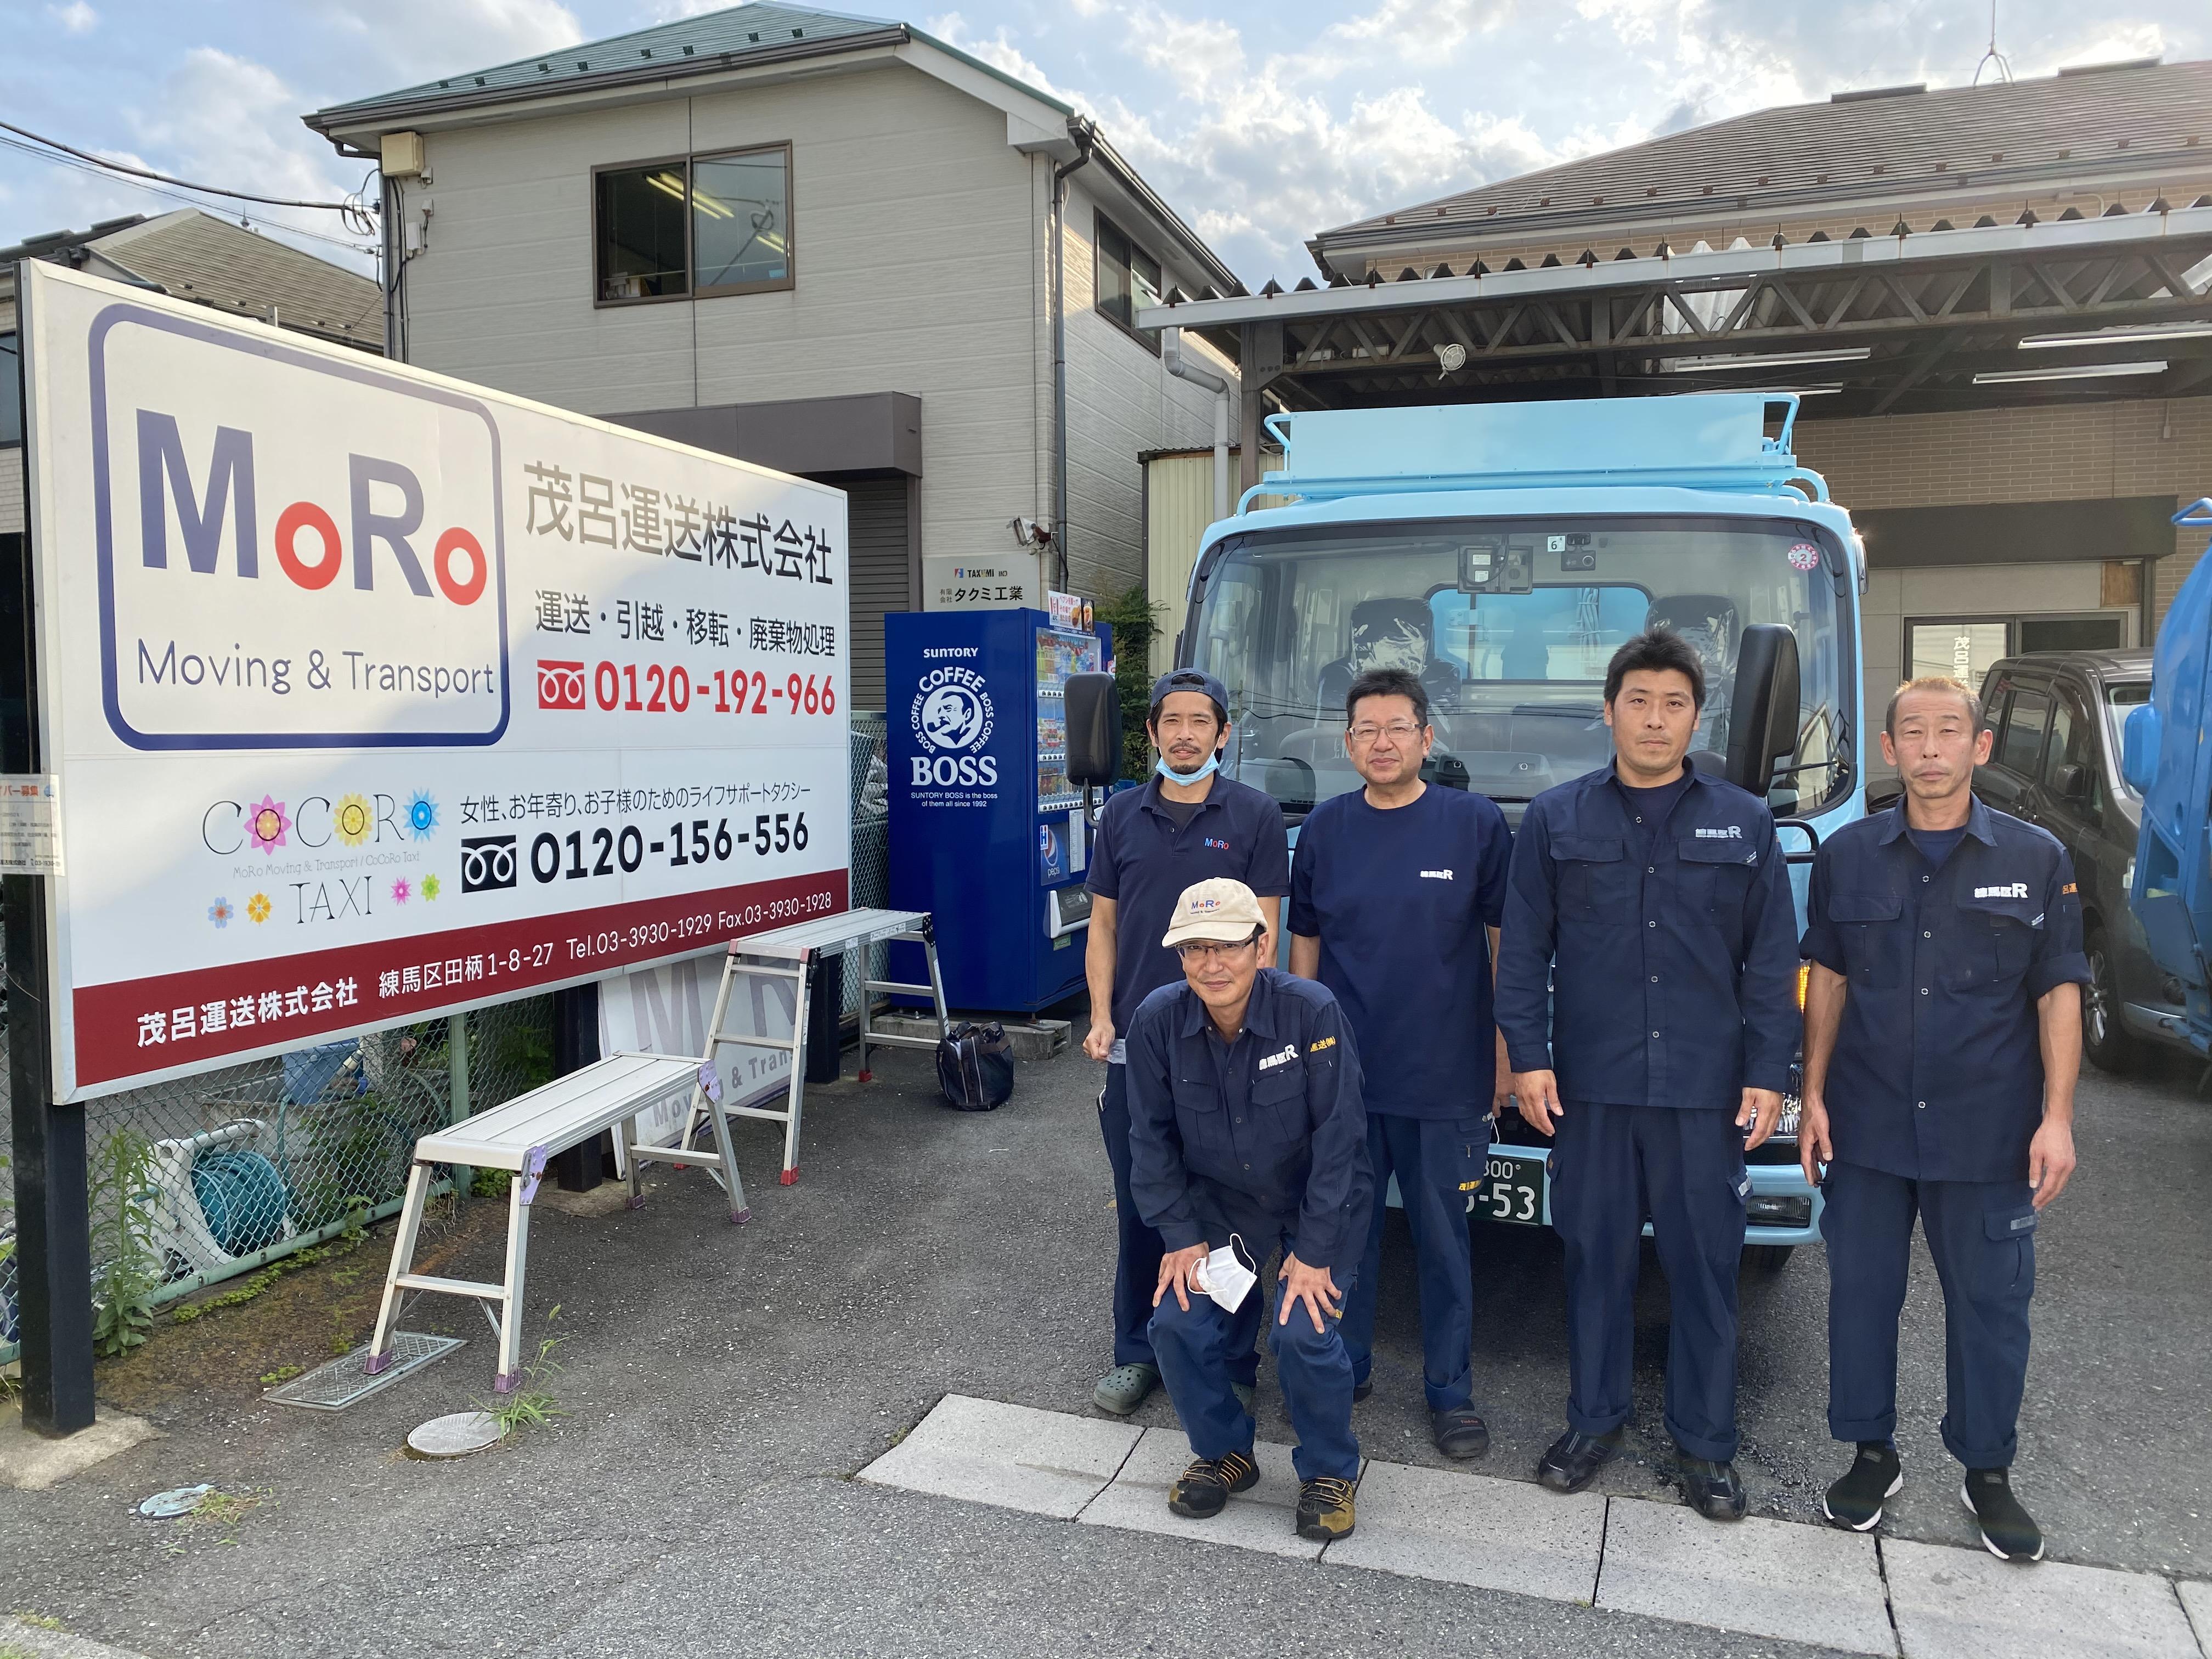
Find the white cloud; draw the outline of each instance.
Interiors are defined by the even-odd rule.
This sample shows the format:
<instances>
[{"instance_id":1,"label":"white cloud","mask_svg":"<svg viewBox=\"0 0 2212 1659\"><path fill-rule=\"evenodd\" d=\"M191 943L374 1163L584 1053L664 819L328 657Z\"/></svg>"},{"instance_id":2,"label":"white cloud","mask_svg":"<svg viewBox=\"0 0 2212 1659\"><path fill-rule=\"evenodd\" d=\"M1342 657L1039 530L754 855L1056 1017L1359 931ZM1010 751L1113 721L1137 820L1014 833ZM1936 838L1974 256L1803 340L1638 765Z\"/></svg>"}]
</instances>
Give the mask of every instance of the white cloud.
<instances>
[{"instance_id":1,"label":"white cloud","mask_svg":"<svg viewBox=\"0 0 2212 1659\"><path fill-rule=\"evenodd\" d=\"M1036 89L1066 101L1073 101L1066 92L1055 88L1043 70L1012 44L1003 24L989 39L975 36L962 14L953 11L927 20L923 31Z\"/></svg>"},{"instance_id":2,"label":"white cloud","mask_svg":"<svg viewBox=\"0 0 2212 1659\"><path fill-rule=\"evenodd\" d=\"M47 14L66 32L74 35L81 35L91 32L99 23L98 13L84 0L71 0L67 5L50 4L46 7Z\"/></svg>"},{"instance_id":3,"label":"white cloud","mask_svg":"<svg viewBox=\"0 0 2212 1659\"><path fill-rule=\"evenodd\" d=\"M574 14L558 0L316 0L315 13L351 54L368 61L392 84L365 86L360 91L368 94L435 76L481 69L582 40L586 34Z\"/></svg>"}]
</instances>

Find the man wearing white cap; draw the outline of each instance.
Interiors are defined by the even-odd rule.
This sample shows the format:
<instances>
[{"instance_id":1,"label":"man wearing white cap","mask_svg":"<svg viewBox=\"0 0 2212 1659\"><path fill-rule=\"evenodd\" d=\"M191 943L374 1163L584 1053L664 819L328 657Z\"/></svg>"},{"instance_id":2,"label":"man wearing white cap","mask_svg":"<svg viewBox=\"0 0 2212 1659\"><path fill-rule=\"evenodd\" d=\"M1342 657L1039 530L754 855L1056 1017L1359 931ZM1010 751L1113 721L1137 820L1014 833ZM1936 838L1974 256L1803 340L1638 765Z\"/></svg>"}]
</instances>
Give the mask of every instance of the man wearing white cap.
<instances>
[{"instance_id":1,"label":"man wearing white cap","mask_svg":"<svg viewBox=\"0 0 2212 1659\"><path fill-rule=\"evenodd\" d=\"M1337 1324L1364 1252L1373 1193L1359 1065L1350 1027L1327 988L1261 964L1270 931L1252 889L1236 880L1213 878L1183 890L1162 944L1180 957L1185 981L1154 990L1139 1006L1127 1037L1133 1194L1144 1218L1165 1241L1149 1333L1162 1376L1197 1459L1170 1490L1171 1511L1206 1519L1256 1482L1254 1419L1232 1389L1232 1312L1220 1304L1223 1281L1250 1285L1221 1250L1241 1244L1248 1269L1280 1245L1284 1254L1267 1338L1298 1444L1293 1458L1302 1486L1296 1520L1300 1536L1323 1542L1351 1533L1359 1454L1351 1420L1353 1371Z\"/></svg>"}]
</instances>

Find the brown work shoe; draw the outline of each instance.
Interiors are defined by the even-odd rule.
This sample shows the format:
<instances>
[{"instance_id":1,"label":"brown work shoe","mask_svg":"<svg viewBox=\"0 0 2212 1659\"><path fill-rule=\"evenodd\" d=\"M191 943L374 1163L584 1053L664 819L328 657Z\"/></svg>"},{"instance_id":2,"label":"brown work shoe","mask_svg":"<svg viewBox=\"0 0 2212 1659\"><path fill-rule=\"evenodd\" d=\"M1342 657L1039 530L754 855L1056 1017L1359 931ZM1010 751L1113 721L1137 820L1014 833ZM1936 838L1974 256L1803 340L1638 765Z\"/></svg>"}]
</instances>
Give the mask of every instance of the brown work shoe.
<instances>
[{"instance_id":1,"label":"brown work shoe","mask_svg":"<svg viewBox=\"0 0 2212 1659\"><path fill-rule=\"evenodd\" d=\"M1301 1537L1313 1541L1328 1542L1350 1535L1354 1529L1354 1482L1341 1478L1322 1477L1303 1482L1297 1510L1297 1531Z\"/></svg>"},{"instance_id":2,"label":"brown work shoe","mask_svg":"<svg viewBox=\"0 0 2212 1659\"><path fill-rule=\"evenodd\" d=\"M1168 1502L1171 1512L1188 1518L1207 1519L1221 1512L1231 1495L1249 1490L1259 1480L1259 1471L1249 1453L1232 1452L1218 1460L1195 1459L1170 1487Z\"/></svg>"}]
</instances>

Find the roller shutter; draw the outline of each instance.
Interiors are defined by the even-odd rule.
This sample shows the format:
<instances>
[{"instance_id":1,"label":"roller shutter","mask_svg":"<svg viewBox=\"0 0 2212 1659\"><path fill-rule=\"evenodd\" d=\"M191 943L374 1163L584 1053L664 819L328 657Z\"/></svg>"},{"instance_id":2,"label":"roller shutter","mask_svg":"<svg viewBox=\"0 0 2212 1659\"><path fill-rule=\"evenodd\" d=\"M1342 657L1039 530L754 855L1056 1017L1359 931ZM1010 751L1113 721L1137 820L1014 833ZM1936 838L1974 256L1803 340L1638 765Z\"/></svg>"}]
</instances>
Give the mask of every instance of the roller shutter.
<instances>
[{"instance_id":1,"label":"roller shutter","mask_svg":"<svg viewBox=\"0 0 2212 1659\"><path fill-rule=\"evenodd\" d=\"M885 684L883 617L886 612L910 608L908 481L902 477L859 480L844 485L848 499L851 579L849 642L853 704L856 709L881 711L884 708Z\"/></svg>"}]
</instances>

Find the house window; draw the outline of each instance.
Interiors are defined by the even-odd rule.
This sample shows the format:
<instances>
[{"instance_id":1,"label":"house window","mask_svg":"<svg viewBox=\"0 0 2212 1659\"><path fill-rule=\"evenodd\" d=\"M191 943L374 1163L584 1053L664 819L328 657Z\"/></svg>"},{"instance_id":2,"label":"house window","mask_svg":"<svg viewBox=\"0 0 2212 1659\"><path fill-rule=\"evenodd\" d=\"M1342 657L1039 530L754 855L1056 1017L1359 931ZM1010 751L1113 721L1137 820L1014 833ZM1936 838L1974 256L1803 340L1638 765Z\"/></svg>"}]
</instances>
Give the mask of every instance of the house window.
<instances>
[{"instance_id":1,"label":"house window","mask_svg":"<svg viewBox=\"0 0 2212 1659\"><path fill-rule=\"evenodd\" d=\"M604 305L691 296L706 297L787 289L793 286L790 146L784 145L602 168L595 173L596 299Z\"/></svg>"},{"instance_id":2,"label":"house window","mask_svg":"<svg viewBox=\"0 0 2212 1659\"><path fill-rule=\"evenodd\" d=\"M1136 331L1133 316L1138 310L1158 305L1161 295L1161 269L1158 261L1133 245L1127 236L1101 215L1096 221L1096 309L1154 351L1159 349L1156 337Z\"/></svg>"}]
</instances>

